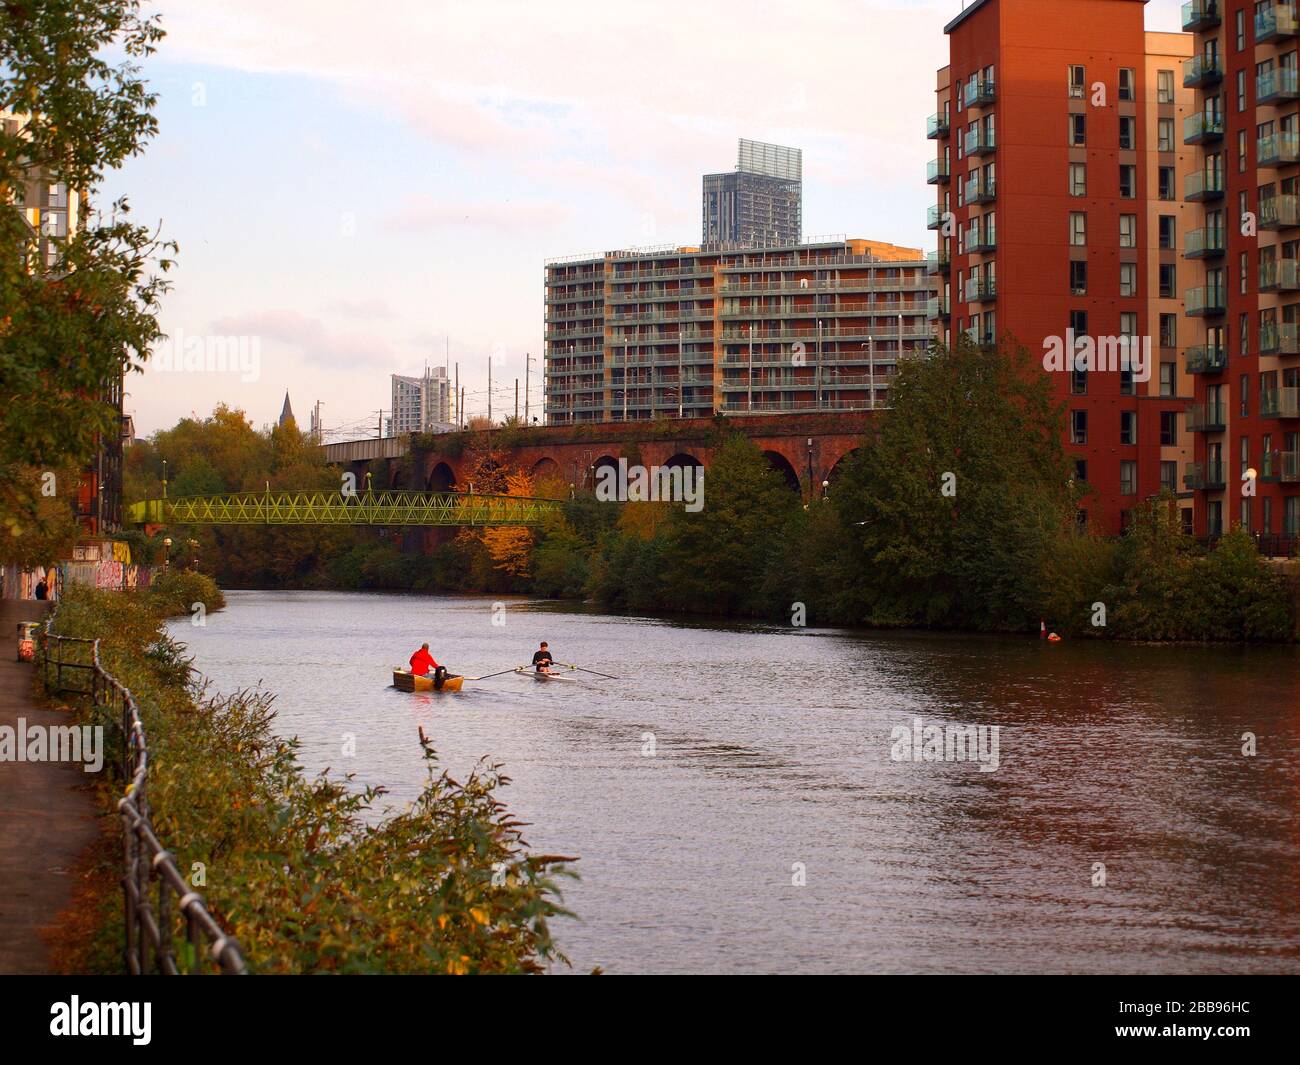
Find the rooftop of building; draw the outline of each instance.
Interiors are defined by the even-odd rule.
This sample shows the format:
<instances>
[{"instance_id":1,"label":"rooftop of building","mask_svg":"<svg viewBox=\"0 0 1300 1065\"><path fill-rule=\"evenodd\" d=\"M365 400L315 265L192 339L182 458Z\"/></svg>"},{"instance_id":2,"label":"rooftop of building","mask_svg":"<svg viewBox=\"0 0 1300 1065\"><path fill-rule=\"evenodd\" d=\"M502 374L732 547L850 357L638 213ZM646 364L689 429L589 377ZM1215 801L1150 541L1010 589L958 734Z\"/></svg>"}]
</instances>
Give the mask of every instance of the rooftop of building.
<instances>
[{"instance_id":1,"label":"rooftop of building","mask_svg":"<svg viewBox=\"0 0 1300 1065\"><path fill-rule=\"evenodd\" d=\"M826 250L871 257L882 263L921 261L926 257L922 249L861 238L848 238L839 235L811 238L798 243L768 246L711 246L670 244L622 249L599 254L595 253L555 258L546 261L545 267L593 265L603 262L646 259L784 255L792 253Z\"/></svg>"},{"instance_id":2,"label":"rooftop of building","mask_svg":"<svg viewBox=\"0 0 1300 1065\"><path fill-rule=\"evenodd\" d=\"M957 27L978 11L988 6L993 0L963 0L965 6L961 13L951 20L944 28L945 33L951 33ZM1146 4L1149 0L1131 0L1131 2ZM1050 2L1050 0L1035 0L1036 3Z\"/></svg>"}]
</instances>

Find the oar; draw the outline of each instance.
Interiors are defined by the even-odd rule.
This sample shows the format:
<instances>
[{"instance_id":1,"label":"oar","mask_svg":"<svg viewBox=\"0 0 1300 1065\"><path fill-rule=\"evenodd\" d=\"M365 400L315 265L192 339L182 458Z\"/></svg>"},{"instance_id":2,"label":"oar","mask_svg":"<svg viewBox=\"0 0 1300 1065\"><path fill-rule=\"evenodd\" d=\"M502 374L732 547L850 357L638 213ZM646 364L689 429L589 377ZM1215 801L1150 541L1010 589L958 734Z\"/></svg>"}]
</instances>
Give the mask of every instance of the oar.
<instances>
[{"instance_id":1,"label":"oar","mask_svg":"<svg viewBox=\"0 0 1300 1065\"><path fill-rule=\"evenodd\" d=\"M572 664L559 662L557 664L571 669L585 672L608 679L620 679L620 678L581 667Z\"/></svg>"},{"instance_id":2,"label":"oar","mask_svg":"<svg viewBox=\"0 0 1300 1065\"><path fill-rule=\"evenodd\" d=\"M517 673L526 667L512 667L512 668L483 676L473 677L466 677L465 680L477 681L509 673Z\"/></svg>"}]
</instances>

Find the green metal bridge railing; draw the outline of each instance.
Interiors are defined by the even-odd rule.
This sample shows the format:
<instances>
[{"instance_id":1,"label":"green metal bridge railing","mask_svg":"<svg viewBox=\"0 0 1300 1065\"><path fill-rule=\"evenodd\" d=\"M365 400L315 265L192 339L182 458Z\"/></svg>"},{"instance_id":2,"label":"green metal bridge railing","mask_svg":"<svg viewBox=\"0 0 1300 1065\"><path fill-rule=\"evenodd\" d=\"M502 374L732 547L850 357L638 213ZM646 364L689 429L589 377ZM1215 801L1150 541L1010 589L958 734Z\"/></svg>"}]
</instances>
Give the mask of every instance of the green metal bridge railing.
<instances>
[{"instance_id":1,"label":"green metal bridge railing","mask_svg":"<svg viewBox=\"0 0 1300 1065\"><path fill-rule=\"evenodd\" d=\"M128 506L126 517L129 524L189 525L216 524L438 526L535 526L562 505L560 500L467 493L441 493L390 491L349 493L323 492L261 492L144 500Z\"/></svg>"}]
</instances>

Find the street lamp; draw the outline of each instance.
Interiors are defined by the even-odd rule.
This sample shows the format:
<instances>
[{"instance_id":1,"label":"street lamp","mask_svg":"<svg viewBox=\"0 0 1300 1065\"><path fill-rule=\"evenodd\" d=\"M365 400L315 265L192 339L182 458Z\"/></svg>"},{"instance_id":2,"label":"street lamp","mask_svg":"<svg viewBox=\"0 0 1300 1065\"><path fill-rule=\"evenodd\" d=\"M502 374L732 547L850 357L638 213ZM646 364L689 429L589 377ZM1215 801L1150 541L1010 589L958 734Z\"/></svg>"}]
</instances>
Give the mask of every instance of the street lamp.
<instances>
[{"instance_id":1,"label":"street lamp","mask_svg":"<svg viewBox=\"0 0 1300 1065\"><path fill-rule=\"evenodd\" d=\"M170 562L170 550L173 542L170 537L164 537L163 544L165 551L164 564L164 568L169 568Z\"/></svg>"}]
</instances>

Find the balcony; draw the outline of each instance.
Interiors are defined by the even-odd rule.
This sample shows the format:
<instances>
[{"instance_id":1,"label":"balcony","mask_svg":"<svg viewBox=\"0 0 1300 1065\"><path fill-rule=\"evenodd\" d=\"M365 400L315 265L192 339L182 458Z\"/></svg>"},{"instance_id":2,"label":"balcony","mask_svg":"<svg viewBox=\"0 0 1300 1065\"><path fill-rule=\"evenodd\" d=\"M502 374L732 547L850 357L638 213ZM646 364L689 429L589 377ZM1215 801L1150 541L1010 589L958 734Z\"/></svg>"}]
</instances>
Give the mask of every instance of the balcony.
<instances>
[{"instance_id":1,"label":"balcony","mask_svg":"<svg viewBox=\"0 0 1300 1065\"><path fill-rule=\"evenodd\" d=\"M979 78L973 81L967 82L964 92L964 103L966 108L987 106L996 100L995 88L994 78Z\"/></svg>"},{"instance_id":2,"label":"balcony","mask_svg":"<svg viewBox=\"0 0 1300 1065\"><path fill-rule=\"evenodd\" d=\"M950 123L947 115L936 114L929 117L927 121L927 139L935 139L948 136L950 132Z\"/></svg>"},{"instance_id":3,"label":"balcony","mask_svg":"<svg viewBox=\"0 0 1300 1065\"><path fill-rule=\"evenodd\" d=\"M937 251L927 253L926 260L926 273L932 275L949 274L951 266L950 257Z\"/></svg>"},{"instance_id":4,"label":"balcony","mask_svg":"<svg viewBox=\"0 0 1300 1065\"><path fill-rule=\"evenodd\" d=\"M1256 13L1254 22L1256 45L1279 41L1296 36L1300 31L1300 26L1294 13L1287 7L1274 7L1265 13Z\"/></svg>"},{"instance_id":5,"label":"balcony","mask_svg":"<svg viewBox=\"0 0 1300 1065\"><path fill-rule=\"evenodd\" d=\"M989 154L996 150L996 141L995 134L990 130L979 128L967 132L964 143L965 153L969 156L979 156Z\"/></svg>"},{"instance_id":6,"label":"balcony","mask_svg":"<svg viewBox=\"0 0 1300 1065\"><path fill-rule=\"evenodd\" d=\"M1214 461L1189 463L1184 478L1185 487L1191 490L1223 490L1226 486L1225 465L1222 460Z\"/></svg>"},{"instance_id":7,"label":"balcony","mask_svg":"<svg viewBox=\"0 0 1300 1065\"><path fill-rule=\"evenodd\" d=\"M1222 372L1227 364L1226 348L1219 344L1206 344L1187 348L1185 359L1185 369L1190 374L1212 374Z\"/></svg>"},{"instance_id":8,"label":"balcony","mask_svg":"<svg viewBox=\"0 0 1300 1065\"><path fill-rule=\"evenodd\" d=\"M936 159L929 162L927 166L927 184L947 184L950 178L950 172L947 160L940 160Z\"/></svg>"},{"instance_id":9,"label":"balcony","mask_svg":"<svg viewBox=\"0 0 1300 1065\"><path fill-rule=\"evenodd\" d=\"M1223 75L1222 62L1217 55L1213 56L1199 55L1183 62L1183 87L1188 88L1203 87L1217 84L1222 81Z\"/></svg>"},{"instance_id":10,"label":"balcony","mask_svg":"<svg viewBox=\"0 0 1300 1065\"><path fill-rule=\"evenodd\" d=\"M1274 168L1293 164L1300 160L1300 133L1293 132L1271 135L1257 139L1257 166L1262 167Z\"/></svg>"},{"instance_id":11,"label":"balcony","mask_svg":"<svg viewBox=\"0 0 1300 1065\"><path fill-rule=\"evenodd\" d=\"M947 320L950 315L949 300L945 297L933 297L928 300L926 317L931 320L942 319Z\"/></svg>"},{"instance_id":12,"label":"balcony","mask_svg":"<svg viewBox=\"0 0 1300 1065\"><path fill-rule=\"evenodd\" d=\"M996 279L992 278L981 279L977 278L969 278L965 285L965 298L967 302L986 302L995 300L997 293Z\"/></svg>"},{"instance_id":13,"label":"balcony","mask_svg":"<svg viewBox=\"0 0 1300 1065\"><path fill-rule=\"evenodd\" d=\"M1300 452L1294 451L1277 451L1265 454L1265 468L1271 474L1263 479L1292 484L1300 483Z\"/></svg>"},{"instance_id":14,"label":"balcony","mask_svg":"<svg viewBox=\"0 0 1300 1065\"><path fill-rule=\"evenodd\" d=\"M1226 308L1224 287L1220 285L1210 285L1190 289L1186 291L1186 308L1185 312L1188 316L1201 317L1224 314Z\"/></svg>"},{"instance_id":15,"label":"balcony","mask_svg":"<svg viewBox=\"0 0 1300 1065\"><path fill-rule=\"evenodd\" d=\"M991 202L996 198L996 180L974 177L965 182L965 203L970 204L979 204Z\"/></svg>"},{"instance_id":16,"label":"balcony","mask_svg":"<svg viewBox=\"0 0 1300 1065\"><path fill-rule=\"evenodd\" d=\"M1186 32L1194 32L1219 26L1221 21L1219 8L1220 4L1219 0L1190 0L1182 5L1182 29Z\"/></svg>"},{"instance_id":17,"label":"balcony","mask_svg":"<svg viewBox=\"0 0 1300 1065\"><path fill-rule=\"evenodd\" d=\"M1223 256L1225 250L1225 236L1224 229L1220 226L1192 230L1187 233L1184 257L1190 259L1200 259Z\"/></svg>"},{"instance_id":18,"label":"balcony","mask_svg":"<svg viewBox=\"0 0 1300 1065\"><path fill-rule=\"evenodd\" d=\"M1186 194L1183 199L1189 200L1193 203L1203 203L1209 200L1223 200L1223 170L1200 170L1195 173L1187 175L1187 182L1183 187Z\"/></svg>"},{"instance_id":19,"label":"balcony","mask_svg":"<svg viewBox=\"0 0 1300 1065\"><path fill-rule=\"evenodd\" d=\"M1300 418L1300 387L1284 387L1264 392L1261 398L1260 409L1260 417L1266 419L1277 419L1292 420Z\"/></svg>"},{"instance_id":20,"label":"balcony","mask_svg":"<svg viewBox=\"0 0 1300 1065\"><path fill-rule=\"evenodd\" d=\"M1222 432L1226 429L1226 404L1220 403L1196 404L1189 407L1186 412L1186 426L1188 431L1213 433Z\"/></svg>"},{"instance_id":21,"label":"balcony","mask_svg":"<svg viewBox=\"0 0 1300 1065\"><path fill-rule=\"evenodd\" d=\"M1222 140L1224 129L1222 114L1203 112L1187 116L1184 121L1184 144L1191 144L1207 143Z\"/></svg>"},{"instance_id":22,"label":"balcony","mask_svg":"<svg viewBox=\"0 0 1300 1065\"><path fill-rule=\"evenodd\" d=\"M1260 265L1259 280L1259 291L1264 292L1295 291L1300 290L1300 260L1289 258L1287 259L1266 261Z\"/></svg>"},{"instance_id":23,"label":"balcony","mask_svg":"<svg viewBox=\"0 0 1300 1065\"><path fill-rule=\"evenodd\" d=\"M1260 328L1259 350L1261 355L1291 355L1300 354L1300 325L1289 323L1264 322Z\"/></svg>"},{"instance_id":24,"label":"balcony","mask_svg":"<svg viewBox=\"0 0 1300 1065\"><path fill-rule=\"evenodd\" d=\"M927 229L936 230L940 228L943 222L943 213L938 204L929 208L927 212Z\"/></svg>"},{"instance_id":25,"label":"balcony","mask_svg":"<svg viewBox=\"0 0 1300 1065\"><path fill-rule=\"evenodd\" d=\"M1295 227L1300 224L1300 197L1294 193L1276 196L1261 198L1259 202L1259 225L1261 229L1274 230Z\"/></svg>"},{"instance_id":26,"label":"balcony","mask_svg":"<svg viewBox=\"0 0 1300 1065\"><path fill-rule=\"evenodd\" d=\"M1300 82L1296 68L1278 68L1256 77L1256 104L1267 104L1300 99Z\"/></svg>"},{"instance_id":27,"label":"balcony","mask_svg":"<svg viewBox=\"0 0 1300 1065\"><path fill-rule=\"evenodd\" d=\"M997 245L995 227L989 224L981 229L974 229L968 232L967 241L967 252L974 254L984 254L994 251Z\"/></svg>"}]
</instances>

